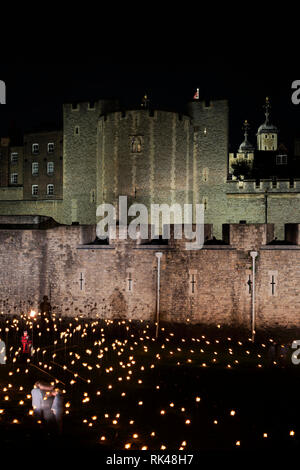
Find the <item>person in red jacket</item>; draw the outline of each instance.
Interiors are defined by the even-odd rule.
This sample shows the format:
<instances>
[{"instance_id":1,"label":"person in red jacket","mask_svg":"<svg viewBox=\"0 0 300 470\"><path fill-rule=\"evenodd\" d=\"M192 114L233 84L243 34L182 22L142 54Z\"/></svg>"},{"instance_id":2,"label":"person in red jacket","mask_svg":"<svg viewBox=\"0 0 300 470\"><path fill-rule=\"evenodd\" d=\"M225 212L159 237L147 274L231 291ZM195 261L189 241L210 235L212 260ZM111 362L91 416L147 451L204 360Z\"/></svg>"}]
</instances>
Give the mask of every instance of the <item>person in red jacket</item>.
<instances>
[{"instance_id":1,"label":"person in red jacket","mask_svg":"<svg viewBox=\"0 0 300 470\"><path fill-rule=\"evenodd\" d=\"M25 354L30 354L31 350L32 342L30 339L28 334L25 330L21 339L22 345L22 353Z\"/></svg>"}]
</instances>

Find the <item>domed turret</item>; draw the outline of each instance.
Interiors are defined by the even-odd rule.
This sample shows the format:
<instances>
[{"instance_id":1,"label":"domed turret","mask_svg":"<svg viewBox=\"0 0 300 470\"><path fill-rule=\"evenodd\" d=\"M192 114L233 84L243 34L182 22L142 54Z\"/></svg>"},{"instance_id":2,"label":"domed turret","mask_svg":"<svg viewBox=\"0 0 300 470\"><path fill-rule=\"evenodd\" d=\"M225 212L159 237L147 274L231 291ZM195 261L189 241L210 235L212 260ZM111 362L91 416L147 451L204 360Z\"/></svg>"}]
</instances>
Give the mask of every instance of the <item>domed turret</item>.
<instances>
[{"instance_id":1,"label":"domed turret","mask_svg":"<svg viewBox=\"0 0 300 470\"><path fill-rule=\"evenodd\" d=\"M249 125L247 120L245 120L244 125L244 140L241 144L238 151L240 153L253 153L254 151L254 147L248 140L248 131L250 126Z\"/></svg>"},{"instance_id":2,"label":"domed turret","mask_svg":"<svg viewBox=\"0 0 300 470\"><path fill-rule=\"evenodd\" d=\"M265 114L266 118L264 123L258 128L257 135L257 140L258 150L263 151L273 151L277 150L278 140L278 128L270 122L270 102L268 97L266 97L266 102L264 107L265 109Z\"/></svg>"},{"instance_id":3,"label":"domed turret","mask_svg":"<svg viewBox=\"0 0 300 470\"><path fill-rule=\"evenodd\" d=\"M246 177L250 174L249 173L253 166L255 147L248 141L248 131L250 127L248 122L246 119L243 125L244 133L244 140L239 147L237 154L231 153L229 155L229 173L234 174L237 170L236 166L238 165L240 167L238 171L243 171L243 173L238 175L245 177L245 170L247 170ZM233 176L236 178L236 175Z\"/></svg>"}]
</instances>

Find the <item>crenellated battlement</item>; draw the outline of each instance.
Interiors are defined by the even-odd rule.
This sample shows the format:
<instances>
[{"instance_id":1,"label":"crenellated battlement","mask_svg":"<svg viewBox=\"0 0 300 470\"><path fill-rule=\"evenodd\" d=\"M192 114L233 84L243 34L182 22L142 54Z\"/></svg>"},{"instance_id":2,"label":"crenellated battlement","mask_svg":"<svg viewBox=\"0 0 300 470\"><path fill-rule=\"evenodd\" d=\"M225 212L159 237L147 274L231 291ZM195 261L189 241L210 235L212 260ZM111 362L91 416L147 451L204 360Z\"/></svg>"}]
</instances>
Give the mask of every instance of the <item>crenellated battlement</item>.
<instances>
[{"instance_id":1,"label":"crenellated battlement","mask_svg":"<svg viewBox=\"0 0 300 470\"><path fill-rule=\"evenodd\" d=\"M253 179L243 180L227 180L227 193L242 194L250 193L251 194L263 194L267 191L269 194L273 194L285 192L292 193L299 193L300 189L300 179L281 178L283 179L261 179L257 180Z\"/></svg>"}]
</instances>

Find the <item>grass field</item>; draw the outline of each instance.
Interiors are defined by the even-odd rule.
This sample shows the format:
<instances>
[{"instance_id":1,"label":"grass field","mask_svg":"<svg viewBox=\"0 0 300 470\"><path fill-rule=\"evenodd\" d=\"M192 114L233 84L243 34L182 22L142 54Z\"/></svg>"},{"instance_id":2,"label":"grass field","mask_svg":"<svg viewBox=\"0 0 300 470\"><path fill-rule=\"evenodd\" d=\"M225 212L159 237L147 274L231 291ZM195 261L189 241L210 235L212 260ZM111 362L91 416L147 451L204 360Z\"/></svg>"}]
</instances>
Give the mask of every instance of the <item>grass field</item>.
<instances>
[{"instance_id":1,"label":"grass field","mask_svg":"<svg viewBox=\"0 0 300 470\"><path fill-rule=\"evenodd\" d=\"M300 366L293 366L290 359L291 349L287 349L284 357L270 358L270 338L259 338L253 346L246 335L232 335L223 328L211 330L184 325L164 325L160 331L158 340L154 338L154 326L145 322L63 319L50 322L2 317L1 334L7 346L7 364L0 366L0 435L2 444L12 449L16 447L27 448L35 444L100 450L203 451L230 451L285 448L298 448L300 432L299 419L300 408L297 393ZM31 413L31 390L36 379L52 381L63 391L65 410L62 436L53 443L43 425L37 423ZM33 338L35 353L29 358L22 356L20 338L25 327Z\"/></svg>"}]
</instances>

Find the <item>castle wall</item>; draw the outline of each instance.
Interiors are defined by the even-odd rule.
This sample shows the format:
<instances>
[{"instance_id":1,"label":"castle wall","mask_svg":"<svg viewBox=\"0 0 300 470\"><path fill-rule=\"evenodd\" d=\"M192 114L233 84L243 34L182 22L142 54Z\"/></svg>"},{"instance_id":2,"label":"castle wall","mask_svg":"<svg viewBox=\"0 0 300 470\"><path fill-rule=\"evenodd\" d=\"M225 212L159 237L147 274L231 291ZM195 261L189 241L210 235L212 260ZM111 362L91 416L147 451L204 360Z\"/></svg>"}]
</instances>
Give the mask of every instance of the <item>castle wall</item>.
<instances>
[{"instance_id":1,"label":"castle wall","mask_svg":"<svg viewBox=\"0 0 300 470\"><path fill-rule=\"evenodd\" d=\"M169 241L169 246L140 245L131 240L111 240L110 245L88 245L95 237L95 226L61 226L46 230L0 230L0 257L3 268L0 284L0 301L1 311L18 313L22 309L37 308L44 295L48 295L55 310L64 315L82 315L105 318L125 318L154 320L156 312L157 252L161 252L161 275L160 306L161 318L167 321L242 326L250 330L251 310L251 293L248 282L252 280L250 248L260 252L256 262L256 307L258 328L283 327L300 327L298 297L300 249L299 245L282 246L264 245L272 236L272 226L259 225L237 225L227 227L227 233L232 245L208 245L200 250L184 251L184 241ZM207 227L206 234L211 230Z\"/></svg>"},{"instance_id":2,"label":"castle wall","mask_svg":"<svg viewBox=\"0 0 300 470\"><path fill-rule=\"evenodd\" d=\"M172 204L177 203L181 205L192 201L192 186L191 131L190 118L169 112L159 111L150 112L145 110L118 112L104 116L99 120L98 135L97 182L97 203L108 202L117 204L119 195L127 196L129 206L133 203L144 203L149 210L151 204ZM138 139L141 144L139 151L133 146L133 139Z\"/></svg>"},{"instance_id":3,"label":"castle wall","mask_svg":"<svg viewBox=\"0 0 300 470\"><path fill-rule=\"evenodd\" d=\"M5 186L7 187L0 187L0 207L2 206L7 207L7 202L3 204L2 201L9 201L14 200L12 201L22 200L23 198L23 187L11 187Z\"/></svg>"},{"instance_id":4,"label":"castle wall","mask_svg":"<svg viewBox=\"0 0 300 470\"><path fill-rule=\"evenodd\" d=\"M227 210L229 223L237 223L241 220L246 220L247 223L265 223L265 195L267 190L267 215L268 223L272 223L276 226L274 235L279 239L284 239L284 225L290 223L295 223L300 221L300 192L299 194L300 184L299 180L294 182L294 187L290 189L290 185L288 181L277 181L277 188L272 188L271 181L265 180L260 182L260 187L257 189L254 181L245 181L240 187L238 182L234 181L228 182L227 193Z\"/></svg>"},{"instance_id":5,"label":"castle wall","mask_svg":"<svg viewBox=\"0 0 300 470\"><path fill-rule=\"evenodd\" d=\"M46 216L51 217L55 220L60 223L64 223L63 206L63 201L61 200L28 201L17 199L17 193L13 193L16 198L14 201L12 198L8 201L0 201L0 215L27 215ZM23 193L23 188L18 188L20 196ZM9 190L11 188L5 188L8 194L11 194ZM2 188L0 188L0 196L1 192Z\"/></svg>"},{"instance_id":6,"label":"castle wall","mask_svg":"<svg viewBox=\"0 0 300 470\"><path fill-rule=\"evenodd\" d=\"M300 222L300 181L278 180L275 188L271 180L262 180L257 188L256 181L227 181L228 167L228 103L224 99L205 103L196 99L188 105L189 117L174 112L141 110L120 112L118 102L109 100L101 100L93 103L64 104L63 156L61 150L61 132L49 133L27 134L24 147L9 147L9 140L2 139L0 173L0 214L50 216L60 223L94 224L96 220L96 207L103 202L112 202L118 208L118 195L128 195L128 204L143 203L149 208L149 204L202 203L205 209L205 223L213 225L214 237L222 238L222 223L236 223L245 220L249 223L265 223L265 195L267 190L268 210L267 222L275 224L275 237L284 239L284 224ZM24 186L9 186L9 176L14 167L20 177L18 183L22 183L23 166L25 175ZM37 156L31 156L31 146L38 138L40 143L41 153ZM141 151L134 153L131 148L132 138L141 138ZM10 151L19 151L19 164L10 165ZM46 155L46 146L49 139L56 142L54 154ZM55 162L55 170L53 175L46 174L46 160ZM31 174L33 160L40 162L40 173L38 177ZM31 186L36 181L39 185L39 196L31 196ZM54 183L55 195L46 195L47 183Z\"/></svg>"},{"instance_id":7,"label":"castle wall","mask_svg":"<svg viewBox=\"0 0 300 470\"><path fill-rule=\"evenodd\" d=\"M193 188L194 204L198 203L202 203L206 205L205 214L205 223L212 223L214 226L214 234L217 238L221 238L222 234L222 224L228 222L229 213L227 212L226 185L228 169L228 103L225 99L206 103L197 100L189 103L189 111L191 115L194 128L193 147Z\"/></svg>"},{"instance_id":8,"label":"castle wall","mask_svg":"<svg viewBox=\"0 0 300 470\"><path fill-rule=\"evenodd\" d=\"M99 116L113 109L116 103L102 100L94 103L92 107L89 103L79 103L76 108L70 104L64 105L64 140L63 171L64 175L63 184L63 196L64 200L63 209L64 210L63 217L64 223L70 224L77 221L81 224L91 224L95 223L97 178L96 171L97 149L97 129Z\"/></svg>"},{"instance_id":9,"label":"castle wall","mask_svg":"<svg viewBox=\"0 0 300 470\"><path fill-rule=\"evenodd\" d=\"M257 308L257 327L260 328L269 325L274 328L299 328L299 314L300 304L299 291L300 275L299 271L300 255L299 245L285 247L279 246L275 249L262 249L259 253L259 258L257 264L257 295L258 299Z\"/></svg>"}]
</instances>

